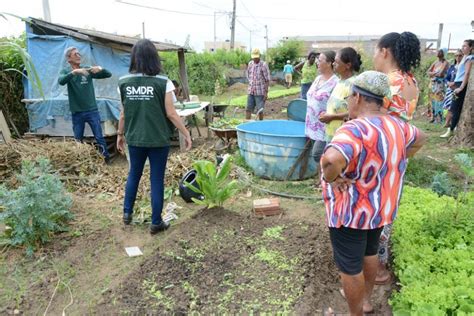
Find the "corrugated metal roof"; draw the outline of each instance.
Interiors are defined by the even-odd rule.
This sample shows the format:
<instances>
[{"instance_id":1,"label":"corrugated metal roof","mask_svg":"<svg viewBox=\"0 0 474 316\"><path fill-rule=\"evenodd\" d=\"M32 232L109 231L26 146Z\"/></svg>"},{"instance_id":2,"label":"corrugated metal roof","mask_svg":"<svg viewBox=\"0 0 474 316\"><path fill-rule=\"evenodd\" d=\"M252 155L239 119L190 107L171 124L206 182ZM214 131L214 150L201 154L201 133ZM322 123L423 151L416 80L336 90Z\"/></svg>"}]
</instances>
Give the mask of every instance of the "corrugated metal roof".
<instances>
[{"instance_id":1,"label":"corrugated metal roof","mask_svg":"<svg viewBox=\"0 0 474 316\"><path fill-rule=\"evenodd\" d=\"M29 18L24 20L30 24L35 34L42 35L65 35L80 39L98 43L113 45L115 48L127 51L131 51L132 46L141 38L136 37L132 37L114 34L93 30L69 26L47 22L36 18ZM184 47L175 44L152 41L159 52L160 51L177 51L179 50L188 51L188 49Z\"/></svg>"}]
</instances>

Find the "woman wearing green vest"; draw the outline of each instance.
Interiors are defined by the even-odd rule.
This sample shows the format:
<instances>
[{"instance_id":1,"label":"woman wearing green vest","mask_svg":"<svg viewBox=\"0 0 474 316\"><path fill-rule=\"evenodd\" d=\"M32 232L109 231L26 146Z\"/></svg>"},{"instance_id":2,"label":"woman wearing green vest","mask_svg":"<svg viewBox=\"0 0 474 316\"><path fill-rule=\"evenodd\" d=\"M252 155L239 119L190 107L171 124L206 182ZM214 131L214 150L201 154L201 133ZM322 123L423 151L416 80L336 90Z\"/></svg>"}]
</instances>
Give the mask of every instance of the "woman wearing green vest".
<instances>
[{"instance_id":1,"label":"woman wearing green vest","mask_svg":"<svg viewBox=\"0 0 474 316\"><path fill-rule=\"evenodd\" d=\"M172 125L176 126L180 132L184 135L186 143L186 149L190 150L192 143L190 135L176 112L173 103L173 91L175 87L167 77L159 75L162 69L157 50L151 41L142 38L132 47L131 60L129 70L130 74L119 78L119 89L123 106L119 122L117 144L117 148L123 154L125 150L125 140L128 144L130 160L130 167L125 190L123 222L127 225L132 222L133 206L135 201L139 183L145 163L148 157L150 165L152 220L150 227L150 233L155 234L168 228L170 224L163 221L161 215L163 206L164 188L164 177L169 149L170 140L173 130Z\"/></svg>"},{"instance_id":2,"label":"woman wearing green vest","mask_svg":"<svg viewBox=\"0 0 474 316\"><path fill-rule=\"evenodd\" d=\"M320 54L315 52L310 52L307 58L307 60L300 63L294 67L294 70L297 71L301 70L302 77L301 80L301 98L307 100L307 93L317 75L317 69L316 60Z\"/></svg>"}]
</instances>

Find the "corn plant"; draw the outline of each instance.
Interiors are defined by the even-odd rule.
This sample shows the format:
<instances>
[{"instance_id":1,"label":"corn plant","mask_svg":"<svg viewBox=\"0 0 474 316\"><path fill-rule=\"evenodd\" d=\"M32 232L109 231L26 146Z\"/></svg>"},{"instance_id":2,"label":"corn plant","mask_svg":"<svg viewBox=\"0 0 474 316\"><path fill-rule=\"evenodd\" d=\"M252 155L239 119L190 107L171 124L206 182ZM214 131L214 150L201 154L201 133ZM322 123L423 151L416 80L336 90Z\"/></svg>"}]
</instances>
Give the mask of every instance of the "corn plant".
<instances>
[{"instance_id":1,"label":"corn plant","mask_svg":"<svg viewBox=\"0 0 474 316\"><path fill-rule=\"evenodd\" d=\"M52 172L51 165L47 159L41 158L36 161L23 161L21 174L17 175L20 184L18 188L13 190L8 190L4 185L0 186L0 222L3 222L7 228L5 231L5 236L1 236L5 243L15 246L25 246L28 255L32 255L38 246L50 240L53 233L67 230L66 222L74 217L70 210L73 201L70 196L66 194L64 187L57 175Z\"/></svg>"},{"instance_id":2,"label":"corn plant","mask_svg":"<svg viewBox=\"0 0 474 316\"><path fill-rule=\"evenodd\" d=\"M193 168L196 170L197 174L196 180L199 186L199 189L189 183L185 182L185 185L191 190L204 196L203 200L192 198L193 201L197 204L206 206L208 208L221 207L226 200L236 193L237 189L237 181L228 179L231 169L231 157L227 156L222 162L219 168L212 162L204 160L197 161L193 164Z\"/></svg>"}]
</instances>

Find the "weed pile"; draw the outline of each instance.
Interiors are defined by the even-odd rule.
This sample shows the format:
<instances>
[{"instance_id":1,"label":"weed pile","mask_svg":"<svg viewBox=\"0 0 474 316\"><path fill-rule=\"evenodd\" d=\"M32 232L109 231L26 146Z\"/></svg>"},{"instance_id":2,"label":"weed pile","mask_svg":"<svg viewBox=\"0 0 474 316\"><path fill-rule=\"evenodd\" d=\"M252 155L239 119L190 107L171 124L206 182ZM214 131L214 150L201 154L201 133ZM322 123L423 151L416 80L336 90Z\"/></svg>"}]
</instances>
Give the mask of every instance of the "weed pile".
<instances>
[{"instance_id":1,"label":"weed pile","mask_svg":"<svg viewBox=\"0 0 474 316\"><path fill-rule=\"evenodd\" d=\"M47 140L16 140L10 143L1 145L0 156L0 183L5 183L9 186L16 187L18 182L16 175L20 170L22 161L27 160L35 160L41 157L47 158L51 163L54 170L69 190L79 194L97 194L104 193L120 199L124 196L125 185L128 173L128 166L125 164L106 166L101 156L94 146L76 142L72 140L57 141L49 139ZM215 154L205 144L185 153L177 152L170 153L167 165L165 180L165 187L176 187L183 175L191 169L193 162L200 160L215 160ZM150 191L149 174L149 167L147 163L144 170L138 193L139 197L144 196Z\"/></svg>"}]
</instances>

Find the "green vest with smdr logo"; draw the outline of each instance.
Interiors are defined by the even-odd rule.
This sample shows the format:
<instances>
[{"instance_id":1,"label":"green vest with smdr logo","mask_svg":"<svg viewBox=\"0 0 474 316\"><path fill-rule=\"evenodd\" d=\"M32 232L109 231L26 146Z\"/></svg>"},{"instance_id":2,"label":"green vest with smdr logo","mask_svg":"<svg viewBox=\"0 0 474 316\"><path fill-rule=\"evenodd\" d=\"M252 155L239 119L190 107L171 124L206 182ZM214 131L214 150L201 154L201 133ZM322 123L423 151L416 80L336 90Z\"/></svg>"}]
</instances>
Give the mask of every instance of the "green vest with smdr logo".
<instances>
[{"instance_id":1,"label":"green vest with smdr logo","mask_svg":"<svg viewBox=\"0 0 474 316\"><path fill-rule=\"evenodd\" d=\"M148 76L141 74L132 74L119 78L119 85L125 120L124 132L127 143L132 146L149 147L162 147L169 146L171 136L173 131L172 124L168 119L166 115L165 103L166 87L168 78L161 76Z\"/></svg>"}]
</instances>

